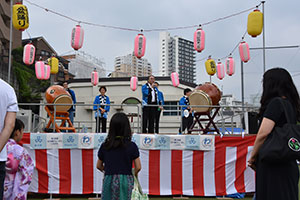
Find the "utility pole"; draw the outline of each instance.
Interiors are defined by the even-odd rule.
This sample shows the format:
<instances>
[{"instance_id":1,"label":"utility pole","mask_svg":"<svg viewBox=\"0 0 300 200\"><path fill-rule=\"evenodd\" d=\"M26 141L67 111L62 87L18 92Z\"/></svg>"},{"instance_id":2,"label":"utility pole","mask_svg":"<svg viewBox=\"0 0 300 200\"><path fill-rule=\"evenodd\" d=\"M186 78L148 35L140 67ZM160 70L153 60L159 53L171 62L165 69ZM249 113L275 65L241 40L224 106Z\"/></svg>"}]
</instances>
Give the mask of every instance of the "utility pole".
<instances>
[{"instance_id":1,"label":"utility pole","mask_svg":"<svg viewBox=\"0 0 300 200\"><path fill-rule=\"evenodd\" d=\"M263 50L261 49L266 50L266 49L268 50L285 49L296 48L300 48L300 45L284 45L286 46L281 46L265 47L259 47L249 48L250 52L252 50ZM244 108L244 79L243 75L244 77L243 65L243 61L241 61L241 85L242 89L241 87L242 97L242 105ZM264 71L265 73L265 68L263 69Z\"/></svg>"},{"instance_id":2,"label":"utility pole","mask_svg":"<svg viewBox=\"0 0 300 200\"><path fill-rule=\"evenodd\" d=\"M10 84L11 67L12 63L11 64L12 60L12 55L11 57L12 49L12 27L13 13L12 8L13 10L13 0L11 0L10 3L10 9L11 13L10 20L10 34L9 49L9 56L8 71L8 78L7 82Z\"/></svg>"},{"instance_id":3,"label":"utility pole","mask_svg":"<svg viewBox=\"0 0 300 200\"><path fill-rule=\"evenodd\" d=\"M266 68L265 53L265 18L264 5L265 1L261 1L262 5L263 19L263 73L265 73Z\"/></svg>"}]
</instances>

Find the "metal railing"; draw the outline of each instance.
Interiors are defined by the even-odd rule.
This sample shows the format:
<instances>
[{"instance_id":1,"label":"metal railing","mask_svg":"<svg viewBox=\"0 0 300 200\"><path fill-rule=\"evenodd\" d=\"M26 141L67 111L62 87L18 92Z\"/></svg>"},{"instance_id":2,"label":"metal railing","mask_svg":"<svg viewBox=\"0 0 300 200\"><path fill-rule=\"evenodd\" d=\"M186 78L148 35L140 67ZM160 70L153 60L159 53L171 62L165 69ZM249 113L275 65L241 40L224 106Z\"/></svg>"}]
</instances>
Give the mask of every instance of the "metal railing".
<instances>
[{"instance_id":1,"label":"metal railing","mask_svg":"<svg viewBox=\"0 0 300 200\"><path fill-rule=\"evenodd\" d=\"M61 104L39 103L19 103L19 107L37 106L41 109L39 114L33 114L32 120L33 119L31 132L43 132L47 123L50 119L45 110L45 106L53 106L53 121L60 124L61 120L57 120L56 110L57 112L57 106L76 106L76 109L73 124L77 132L95 132L95 127L98 127L99 120L95 120L93 107L96 106L98 110L101 105L97 104ZM251 111L257 111L258 107L226 106L217 106L191 105L192 108L206 108L210 110L213 108L220 108L214 120L216 126L220 129L220 133L225 134L230 134L236 132L235 130L239 130L240 133L245 132L245 127L243 126L245 113ZM183 113L182 108L187 106L175 105L164 105L160 119L160 133L177 134L179 129L182 125L182 119ZM142 115L143 117L142 108L143 106L139 104L109 104L110 108L110 112L108 114L107 123L109 125L110 119L115 112L124 112L129 118L131 126L133 132L138 133L142 133ZM53 122L51 131L55 133L55 125ZM146 105L148 106L159 107L156 105ZM201 131L197 131L194 133L201 133ZM229 110L231 114L226 114ZM174 115L164 115L172 113ZM207 124L204 121L203 124Z\"/></svg>"}]
</instances>

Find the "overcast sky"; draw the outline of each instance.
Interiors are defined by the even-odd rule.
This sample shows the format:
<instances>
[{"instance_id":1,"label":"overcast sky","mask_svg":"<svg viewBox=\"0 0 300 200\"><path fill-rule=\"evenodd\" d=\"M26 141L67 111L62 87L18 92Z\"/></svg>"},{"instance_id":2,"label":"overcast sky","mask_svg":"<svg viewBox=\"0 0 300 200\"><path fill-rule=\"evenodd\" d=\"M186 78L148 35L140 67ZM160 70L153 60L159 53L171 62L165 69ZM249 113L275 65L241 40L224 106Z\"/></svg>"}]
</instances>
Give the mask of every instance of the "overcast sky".
<instances>
[{"instance_id":1,"label":"overcast sky","mask_svg":"<svg viewBox=\"0 0 300 200\"><path fill-rule=\"evenodd\" d=\"M82 21L138 29L166 28L199 24L235 13L252 7L260 3L259 1L247 0L174 0L154 0L150 1L140 0L111 0L107 1L91 0L29 0L42 6ZM274 1L267 0L265 4L265 22L266 46L300 45L300 0ZM104 60L108 74L113 70L115 56L127 55L133 51L133 42L137 32L124 31L91 26L82 24L85 34L83 46L81 50ZM60 55L74 52L70 45L71 30L76 23L33 6L24 0L24 4L28 7L30 20L28 31L32 37L43 36ZM232 18L202 27L206 34L206 43L205 50L201 53L197 53L197 60L211 55L215 58L227 56L241 38L246 29L248 12ZM266 50L266 68L281 67L285 68L292 74L297 87L300 88L300 48L294 49ZM245 93L246 101L250 101L249 96L261 92L261 83L263 71L262 50L250 51L251 60L244 65ZM241 96L241 70L238 51L236 50L233 55L236 61L236 73L231 77L226 76L221 82L216 76L211 80L226 94L234 94L239 100ZM144 33L147 39L145 56L153 66L154 75L158 75L159 37L159 32ZM209 77L206 73L203 61L196 63L197 83L209 82ZM190 29L170 31L172 36L177 35L192 41L195 28ZM262 34L255 39L247 35L245 39L251 47L262 47L262 42ZM23 38L28 38L28 34L24 31Z\"/></svg>"}]
</instances>

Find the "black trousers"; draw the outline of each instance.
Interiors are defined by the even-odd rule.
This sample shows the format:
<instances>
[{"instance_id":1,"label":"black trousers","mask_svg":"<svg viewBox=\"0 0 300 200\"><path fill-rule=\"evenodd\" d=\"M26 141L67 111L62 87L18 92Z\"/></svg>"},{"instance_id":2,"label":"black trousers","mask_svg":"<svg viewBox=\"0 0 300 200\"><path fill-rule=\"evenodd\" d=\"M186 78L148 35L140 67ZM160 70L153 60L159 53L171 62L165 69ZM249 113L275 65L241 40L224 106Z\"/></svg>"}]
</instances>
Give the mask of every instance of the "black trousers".
<instances>
[{"instance_id":1,"label":"black trousers","mask_svg":"<svg viewBox=\"0 0 300 200\"><path fill-rule=\"evenodd\" d=\"M159 124L161 111L158 107L156 110L155 119L155 133L159 134Z\"/></svg>"},{"instance_id":2,"label":"black trousers","mask_svg":"<svg viewBox=\"0 0 300 200\"><path fill-rule=\"evenodd\" d=\"M100 131L100 125L102 129L101 128L101 133L106 133L106 129L107 119L103 117L96 117L96 133L99 133Z\"/></svg>"},{"instance_id":3,"label":"black trousers","mask_svg":"<svg viewBox=\"0 0 300 200\"><path fill-rule=\"evenodd\" d=\"M4 181L6 173L5 168L5 166L6 162L4 161L0 161L0 200L4 199L3 198L4 186ZM6 148L5 146L4 148Z\"/></svg>"},{"instance_id":4,"label":"black trousers","mask_svg":"<svg viewBox=\"0 0 300 200\"><path fill-rule=\"evenodd\" d=\"M144 106L142 110L143 110L143 116L142 129L142 133L154 133L154 122L157 109L157 107L154 107Z\"/></svg>"},{"instance_id":5,"label":"black trousers","mask_svg":"<svg viewBox=\"0 0 300 200\"><path fill-rule=\"evenodd\" d=\"M182 117L182 123L180 128L179 129L179 133L183 133L185 130L186 129L188 130L191 126L193 122L193 116L191 114L187 117ZM189 135L191 132L192 131L188 131Z\"/></svg>"}]
</instances>

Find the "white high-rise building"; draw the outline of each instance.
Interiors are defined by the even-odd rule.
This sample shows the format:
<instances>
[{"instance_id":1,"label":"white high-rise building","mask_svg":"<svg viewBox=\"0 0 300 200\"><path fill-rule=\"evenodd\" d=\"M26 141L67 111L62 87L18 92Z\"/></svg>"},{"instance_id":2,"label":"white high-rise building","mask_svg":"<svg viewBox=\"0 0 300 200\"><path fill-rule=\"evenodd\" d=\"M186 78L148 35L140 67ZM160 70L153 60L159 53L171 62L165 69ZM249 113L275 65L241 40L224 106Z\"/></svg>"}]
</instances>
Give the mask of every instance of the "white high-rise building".
<instances>
[{"instance_id":1,"label":"white high-rise building","mask_svg":"<svg viewBox=\"0 0 300 200\"><path fill-rule=\"evenodd\" d=\"M68 55L62 56L66 60L70 61L69 66L69 72L75 75L75 78L90 78L91 76L91 72L93 72L95 68L96 68L99 77L104 77L106 76L105 63L100 59L93 56L82 51L79 51L75 54Z\"/></svg>"},{"instance_id":2,"label":"white high-rise building","mask_svg":"<svg viewBox=\"0 0 300 200\"><path fill-rule=\"evenodd\" d=\"M194 83L196 79L195 56L195 51L193 47L193 42L178 36L171 37L168 32L160 32L159 37L159 75L164 76L170 76L171 73L176 71L179 75L179 79L188 82Z\"/></svg>"},{"instance_id":3,"label":"white high-rise building","mask_svg":"<svg viewBox=\"0 0 300 200\"><path fill-rule=\"evenodd\" d=\"M114 75L113 73L113 77L118 75L120 77L121 76L148 76L152 74L152 69L151 65L148 61L147 59L143 58L139 59L135 56L133 54L129 54L125 56L120 56L115 58L115 72L117 75Z\"/></svg>"}]
</instances>

